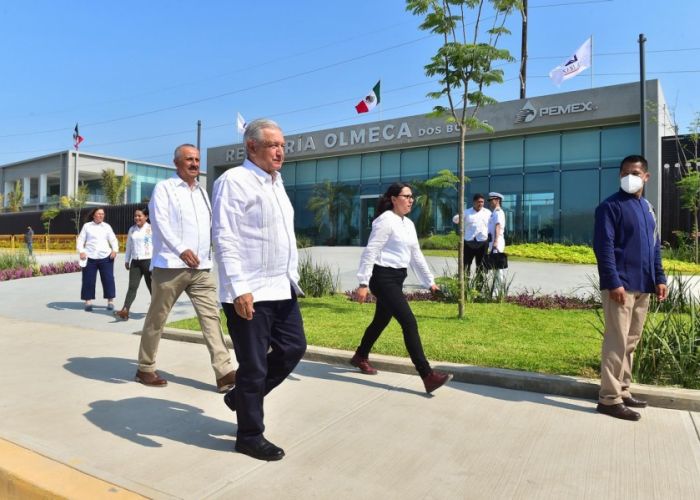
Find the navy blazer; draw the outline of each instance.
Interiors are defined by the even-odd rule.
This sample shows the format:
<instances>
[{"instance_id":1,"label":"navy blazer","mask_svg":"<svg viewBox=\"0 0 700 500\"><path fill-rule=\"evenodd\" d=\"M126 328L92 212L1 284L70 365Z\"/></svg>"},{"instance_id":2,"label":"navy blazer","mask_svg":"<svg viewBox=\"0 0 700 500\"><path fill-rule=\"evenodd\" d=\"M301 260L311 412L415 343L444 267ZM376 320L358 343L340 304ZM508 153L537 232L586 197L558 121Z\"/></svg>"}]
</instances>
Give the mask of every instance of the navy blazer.
<instances>
[{"instance_id":1,"label":"navy blazer","mask_svg":"<svg viewBox=\"0 0 700 500\"><path fill-rule=\"evenodd\" d=\"M628 292L654 293L657 285L666 283L666 277L662 267L660 241L654 210L650 202L643 197L638 198L621 190L604 200L596 209L595 216L593 247L596 256L601 290L611 290L622 286Z\"/></svg>"}]
</instances>

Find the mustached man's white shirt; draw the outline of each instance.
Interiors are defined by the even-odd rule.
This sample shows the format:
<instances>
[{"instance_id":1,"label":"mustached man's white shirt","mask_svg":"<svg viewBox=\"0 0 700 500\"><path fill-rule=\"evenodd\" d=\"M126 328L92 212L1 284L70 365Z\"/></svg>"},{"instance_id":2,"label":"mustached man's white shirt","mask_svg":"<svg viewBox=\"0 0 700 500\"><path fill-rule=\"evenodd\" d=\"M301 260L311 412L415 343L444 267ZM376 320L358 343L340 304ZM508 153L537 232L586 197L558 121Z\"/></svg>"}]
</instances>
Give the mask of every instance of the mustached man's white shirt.
<instances>
[{"instance_id":1,"label":"mustached man's white shirt","mask_svg":"<svg viewBox=\"0 0 700 500\"><path fill-rule=\"evenodd\" d=\"M286 192L279 172L273 177L247 159L240 167L232 168L219 177L213 186L213 236L219 276L219 293L221 302L232 303L236 297L252 292L254 302L291 299L291 287L299 295L304 295L299 287L298 258L294 228L294 211Z\"/></svg>"},{"instance_id":2,"label":"mustached man's white shirt","mask_svg":"<svg viewBox=\"0 0 700 500\"><path fill-rule=\"evenodd\" d=\"M212 268L211 251L211 231L212 209L206 192L197 182L192 188L177 175L169 179L161 181L154 188L149 205L149 216L151 223L153 242L153 255L150 268L164 268L175 269L188 267L179 256L186 250L192 250L200 260L199 269L208 269Z\"/></svg>"}]
</instances>

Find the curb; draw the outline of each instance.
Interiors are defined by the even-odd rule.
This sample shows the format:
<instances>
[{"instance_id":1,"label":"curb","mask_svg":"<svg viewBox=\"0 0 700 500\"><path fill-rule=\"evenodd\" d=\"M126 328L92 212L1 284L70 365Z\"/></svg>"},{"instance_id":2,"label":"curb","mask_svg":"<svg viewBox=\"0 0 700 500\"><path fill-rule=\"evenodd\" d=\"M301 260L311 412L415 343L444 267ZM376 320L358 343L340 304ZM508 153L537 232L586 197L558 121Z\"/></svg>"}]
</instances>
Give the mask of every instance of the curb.
<instances>
[{"instance_id":1,"label":"curb","mask_svg":"<svg viewBox=\"0 0 700 500\"><path fill-rule=\"evenodd\" d=\"M473 384L491 386L509 389L586 399L597 401L599 386L599 380L568 376L552 375L505 369L483 367L443 362L434 367L453 374L455 381ZM700 412L700 391L690 389L634 384L634 396L648 401L649 406L671 409ZM354 352L309 345L303 359L337 365L347 365ZM377 354L372 354L372 363L377 369L405 374L416 374L414 366L409 359ZM161 337L166 339L203 344L204 340L201 333L184 329L165 328ZM231 337L223 336L227 346L232 349ZM135 335L141 335L139 330Z\"/></svg>"},{"instance_id":2,"label":"curb","mask_svg":"<svg viewBox=\"0 0 700 500\"><path fill-rule=\"evenodd\" d=\"M31 499L58 499L67 498L80 500L81 499L108 498L117 500L122 499L143 499L148 498L117 485L82 472L69 466L3 439L0 439L0 456L3 460L0 464L0 498L24 500Z\"/></svg>"}]
</instances>

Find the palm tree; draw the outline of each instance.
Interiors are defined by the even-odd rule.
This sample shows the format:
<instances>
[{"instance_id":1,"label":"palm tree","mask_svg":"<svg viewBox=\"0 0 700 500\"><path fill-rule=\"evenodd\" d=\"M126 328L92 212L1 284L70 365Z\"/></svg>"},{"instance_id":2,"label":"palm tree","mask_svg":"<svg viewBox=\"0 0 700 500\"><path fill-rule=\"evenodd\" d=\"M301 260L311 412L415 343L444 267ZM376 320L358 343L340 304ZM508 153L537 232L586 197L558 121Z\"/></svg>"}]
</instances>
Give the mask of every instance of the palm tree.
<instances>
[{"instance_id":1,"label":"palm tree","mask_svg":"<svg viewBox=\"0 0 700 500\"><path fill-rule=\"evenodd\" d=\"M416 225L416 231L420 237L428 235L432 229L433 211L433 201L441 189L451 189L456 190L456 186L459 181L458 177L448 169L444 169L437 172L435 176L426 180L417 180L410 183L414 188L416 197L415 204L420 211ZM444 201L438 200L441 205L444 205Z\"/></svg>"},{"instance_id":2,"label":"palm tree","mask_svg":"<svg viewBox=\"0 0 700 500\"><path fill-rule=\"evenodd\" d=\"M20 212L23 204L24 196L20 180L15 181L15 187L13 191L12 191L7 194L7 198L8 210L11 212Z\"/></svg>"},{"instance_id":3,"label":"palm tree","mask_svg":"<svg viewBox=\"0 0 700 500\"><path fill-rule=\"evenodd\" d=\"M307 203L307 208L314 213L314 221L320 231L327 224L329 228L329 236L328 243L334 246L337 242L338 231L337 231L341 215L345 221L350 218L352 207L352 199L357 191L357 187L335 183L327 180L320 184L316 185L312 196Z\"/></svg>"},{"instance_id":4,"label":"palm tree","mask_svg":"<svg viewBox=\"0 0 700 500\"><path fill-rule=\"evenodd\" d=\"M122 203L124 193L131 183L131 177L127 174L121 177L117 177L113 169L107 169L102 171L102 178L101 182L104 194L107 200L110 205L117 205Z\"/></svg>"}]
</instances>

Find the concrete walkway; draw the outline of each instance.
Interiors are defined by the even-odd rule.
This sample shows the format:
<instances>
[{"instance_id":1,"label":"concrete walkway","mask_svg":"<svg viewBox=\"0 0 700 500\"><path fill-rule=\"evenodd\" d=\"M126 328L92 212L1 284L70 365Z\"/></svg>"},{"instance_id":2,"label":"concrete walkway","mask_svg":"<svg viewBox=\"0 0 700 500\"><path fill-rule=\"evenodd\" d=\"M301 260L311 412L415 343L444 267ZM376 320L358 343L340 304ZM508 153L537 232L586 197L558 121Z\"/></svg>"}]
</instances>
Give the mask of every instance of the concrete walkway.
<instances>
[{"instance_id":1,"label":"concrete walkway","mask_svg":"<svg viewBox=\"0 0 700 500\"><path fill-rule=\"evenodd\" d=\"M234 452L236 421L214 389L214 380L205 346L163 339L158 356L159 370L170 382L167 388L154 389L132 382L139 337L131 333L140 330L149 298L143 286L133 307L136 319L119 323L103 308L86 314L79 299L80 274L73 274L0 282L0 352L4 353L0 373L3 395L0 401L0 498L33 498L51 492L69 498L237 498L270 499L375 497L380 498L612 498L700 498L700 413L651 407L642 410L641 422L625 422L596 414L594 401L456 382L426 397L419 378L410 373L383 370L377 377L366 377L342 362L302 361L293 375L266 399L266 437L286 449L287 457L279 463L263 463ZM512 265L513 275L530 273L523 283L530 289L561 290L585 284L587 271L580 266ZM315 258L339 266L343 289L352 289L360 249L307 249ZM170 319L194 315L186 298L179 302ZM119 298L124 296L127 275L120 260L116 273ZM429 259L438 274L445 259Z\"/></svg>"},{"instance_id":2,"label":"concrete walkway","mask_svg":"<svg viewBox=\"0 0 700 500\"><path fill-rule=\"evenodd\" d=\"M110 330L72 327L3 317L0 345L4 361L0 370L3 392L0 408L0 438L29 449L85 474L84 481L97 479L149 498L241 498L270 499L375 497L380 498L531 498L688 499L700 497L700 419L697 413L653 408L642 409L643 419L635 424L596 414L591 401L452 382L430 397L425 395L418 376L388 372L369 378L346 366L303 361L292 376L266 399L266 437L285 448L288 457L278 463L264 463L234 452L235 420L213 388L213 374L203 345L163 340L158 356L161 373L171 381L166 388L154 389L132 382L139 337ZM13 455L3 454L0 462L12 460ZM69 498L88 498L76 493Z\"/></svg>"}]
</instances>

